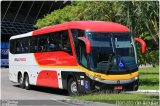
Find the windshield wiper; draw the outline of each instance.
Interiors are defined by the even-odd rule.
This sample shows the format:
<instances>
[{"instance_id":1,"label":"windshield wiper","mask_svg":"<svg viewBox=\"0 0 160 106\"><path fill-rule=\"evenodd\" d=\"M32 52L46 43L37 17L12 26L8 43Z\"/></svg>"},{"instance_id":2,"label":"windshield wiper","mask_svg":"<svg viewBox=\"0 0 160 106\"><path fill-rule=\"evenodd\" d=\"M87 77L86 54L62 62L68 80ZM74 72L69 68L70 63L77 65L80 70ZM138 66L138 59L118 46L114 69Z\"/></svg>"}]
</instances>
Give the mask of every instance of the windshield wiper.
<instances>
[{"instance_id":1,"label":"windshield wiper","mask_svg":"<svg viewBox=\"0 0 160 106\"><path fill-rule=\"evenodd\" d=\"M112 59L113 61L113 56L116 54L112 53L109 55L109 63L108 61L109 65L109 66L107 70L105 70L105 74L107 74L112 67L112 62L113 64Z\"/></svg>"}]
</instances>

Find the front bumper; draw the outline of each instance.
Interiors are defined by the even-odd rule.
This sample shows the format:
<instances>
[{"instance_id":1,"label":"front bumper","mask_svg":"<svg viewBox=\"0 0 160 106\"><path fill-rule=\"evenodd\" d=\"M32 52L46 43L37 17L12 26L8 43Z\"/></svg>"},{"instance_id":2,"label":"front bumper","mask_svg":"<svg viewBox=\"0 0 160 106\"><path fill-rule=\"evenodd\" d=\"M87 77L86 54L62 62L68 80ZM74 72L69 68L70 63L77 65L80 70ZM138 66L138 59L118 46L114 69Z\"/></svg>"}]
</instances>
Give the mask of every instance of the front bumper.
<instances>
[{"instance_id":1,"label":"front bumper","mask_svg":"<svg viewBox=\"0 0 160 106\"><path fill-rule=\"evenodd\" d=\"M105 84L101 82L95 81L93 81L91 86L94 86L94 89L101 90L115 90L115 87L121 87L123 88L119 90L128 91L134 91L138 90L139 82L138 78L137 80L131 81L133 82L124 83L110 84Z\"/></svg>"},{"instance_id":2,"label":"front bumper","mask_svg":"<svg viewBox=\"0 0 160 106\"><path fill-rule=\"evenodd\" d=\"M130 79L122 80L104 80L96 79L92 79L86 76L85 77L83 80L84 84L82 86L80 82L78 85L79 91L82 93L90 93L98 90L102 91L100 90L104 90L108 91L106 90L112 91L117 90L130 91L134 91L138 90L139 82L138 76ZM114 89L117 87L121 87L123 89ZM81 79L80 81L82 81ZM86 86L87 84L87 88Z\"/></svg>"}]
</instances>

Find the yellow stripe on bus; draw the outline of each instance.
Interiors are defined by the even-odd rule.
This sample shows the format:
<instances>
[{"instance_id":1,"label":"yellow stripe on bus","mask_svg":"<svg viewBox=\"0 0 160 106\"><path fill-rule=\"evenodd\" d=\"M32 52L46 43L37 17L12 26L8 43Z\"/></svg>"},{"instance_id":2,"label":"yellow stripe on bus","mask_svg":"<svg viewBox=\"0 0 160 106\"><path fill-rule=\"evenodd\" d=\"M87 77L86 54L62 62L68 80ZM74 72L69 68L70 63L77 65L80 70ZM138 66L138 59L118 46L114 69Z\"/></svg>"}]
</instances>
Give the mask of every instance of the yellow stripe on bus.
<instances>
[{"instance_id":1,"label":"yellow stripe on bus","mask_svg":"<svg viewBox=\"0 0 160 106\"><path fill-rule=\"evenodd\" d=\"M85 67L79 66L81 70L88 74L88 75L93 76L96 78L104 79L105 80L121 80L130 79L138 76L139 75L138 71L136 72L134 72L130 74L116 75L112 75L102 74L91 71L88 71L90 70L83 68Z\"/></svg>"},{"instance_id":2,"label":"yellow stripe on bus","mask_svg":"<svg viewBox=\"0 0 160 106\"><path fill-rule=\"evenodd\" d=\"M74 69L78 69L82 71L83 72L84 72L90 76L92 76L96 78L99 78L105 80L124 80L133 78L138 76L139 74L138 70L137 72L134 72L129 74L115 75L111 75L103 74L95 72L94 72L83 67L79 65L77 66L44 66L40 65L41 68L71 68L73 70Z\"/></svg>"}]
</instances>

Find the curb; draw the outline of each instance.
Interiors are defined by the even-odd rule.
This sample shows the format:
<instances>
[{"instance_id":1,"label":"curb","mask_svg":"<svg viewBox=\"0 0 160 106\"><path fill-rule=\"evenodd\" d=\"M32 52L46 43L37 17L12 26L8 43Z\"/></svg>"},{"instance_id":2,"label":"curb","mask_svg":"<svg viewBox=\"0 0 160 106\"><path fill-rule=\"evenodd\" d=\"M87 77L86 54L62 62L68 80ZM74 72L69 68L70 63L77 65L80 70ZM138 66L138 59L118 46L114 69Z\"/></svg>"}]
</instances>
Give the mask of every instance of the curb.
<instances>
[{"instance_id":1,"label":"curb","mask_svg":"<svg viewBox=\"0 0 160 106\"><path fill-rule=\"evenodd\" d=\"M66 99L61 101L63 102L75 105L82 106L117 106L115 104L111 104L107 103L97 102L87 101L75 99Z\"/></svg>"},{"instance_id":2,"label":"curb","mask_svg":"<svg viewBox=\"0 0 160 106\"><path fill-rule=\"evenodd\" d=\"M149 93L160 93L160 90L139 90L135 92Z\"/></svg>"},{"instance_id":3,"label":"curb","mask_svg":"<svg viewBox=\"0 0 160 106\"><path fill-rule=\"evenodd\" d=\"M140 90L136 91L132 91L124 92L125 93L142 93L150 95L160 95L160 90Z\"/></svg>"}]
</instances>

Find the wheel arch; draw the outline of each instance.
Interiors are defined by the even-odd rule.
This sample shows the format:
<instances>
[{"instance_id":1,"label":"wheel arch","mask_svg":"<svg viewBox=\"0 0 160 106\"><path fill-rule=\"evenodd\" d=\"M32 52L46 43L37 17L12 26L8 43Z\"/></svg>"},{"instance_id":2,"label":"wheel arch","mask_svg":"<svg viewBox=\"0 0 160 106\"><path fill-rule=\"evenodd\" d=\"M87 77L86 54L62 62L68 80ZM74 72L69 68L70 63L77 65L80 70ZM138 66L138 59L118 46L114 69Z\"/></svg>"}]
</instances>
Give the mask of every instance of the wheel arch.
<instances>
[{"instance_id":1,"label":"wheel arch","mask_svg":"<svg viewBox=\"0 0 160 106\"><path fill-rule=\"evenodd\" d=\"M24 74L24 77L29 74L26 72L24 72L23 76Z\"/></svg>"},{"instance_id":2,"label":"wheel arch","mask_svg":"<svg viewBox=\"0 0 160 106\"><path fill-rule=\"evenodd\" d=\"M76 80L77 79L75 75L73 74L75 73L69 72L61 72L62 78L63 89L66 89L67 91L68 83L68 82L70 78L74 78Z\"/></svg>"}]
</instances>

